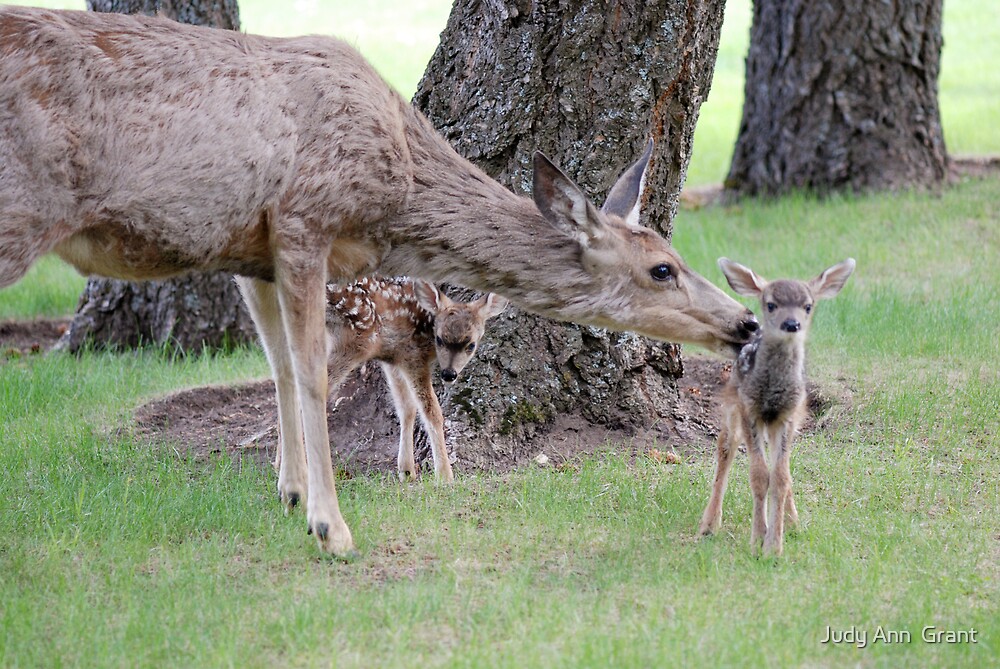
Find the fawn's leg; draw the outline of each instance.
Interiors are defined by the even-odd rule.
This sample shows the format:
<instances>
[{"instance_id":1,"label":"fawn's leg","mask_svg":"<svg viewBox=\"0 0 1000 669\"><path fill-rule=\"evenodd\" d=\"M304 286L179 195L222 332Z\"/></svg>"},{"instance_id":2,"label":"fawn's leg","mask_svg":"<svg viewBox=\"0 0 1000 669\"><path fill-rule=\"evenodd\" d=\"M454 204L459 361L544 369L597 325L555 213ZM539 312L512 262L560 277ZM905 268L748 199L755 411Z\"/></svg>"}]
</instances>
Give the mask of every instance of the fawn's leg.
<instances>
[{"instance_id":1,"label":"fawn's leg","mask_svg":"<svg viewBox=\"0 0 1000 669\"><path fill-rule=\"evenodd\" d=\"M716 466L713 486L709 502L704 511L698 531L700 535L708 535L717 532L721 524L723 503L728 481L728 477L735 454L741 441L739 426L734 422L730 422L728 415L720 430L717 441L716 450Z\"/></svg>"},{"instance_id":2,"label":"fawn's leg","mask_svg":"<svg viewBox=\"0 0 1000 669\"><path fill-rule=\"evenodd\" d=\"M348 557L354 553L353 542L350 531L343 519L338 506L332 466L326 410L328 381L327 370L327 348L325 322L326 296L325 284L326 274L325 261L280 263L276 278L277 293L290 352L301 409L307 464L308 494L307 503L308 530L315 533L321 549L341 557Z\"/></svg>"},{"instance_id":3,"label":"fawn's leg","mask_svg":"<svg viewBox=\"0 0 1000 669\"><path fill-rule=\"evenodd\" d=\"M793 486L790 484L785 502L785 521L787 526L791 529L795 529L798 525L798 515L794 500L793 490ZM789 473L789 480L790 478L790 471Z\"/></svg>"},{"instance_id":4,"label":"fawn's leg","mask_svg":"<svg viewBox=\"0 0 1000 669\"><path fill-rule=\"evenodd\" d=\"M413 436L417 410L416 401L405 377L399 369L393 365L382 363L381 367L394 402L394 406L400 425L400 437L397 464L398 476L401 482L415 480L419 475L415 464Z\"/></svg>"},{"instance_id":5,"label":"fawn's leg","mask_svg":"<svg viewBox=\"0 0 1000 669\"><path fill-rule=\"evenodd\" d=\"M751 549L756 554L762 544L767 528L765 517L766 511L766 496L768 491L769 475L765 450L765 436L763 426L758 425L748 426L745 432L748 436L747 445L750 462L750 481L753 500L753 513L751 533Z\"/></svg>"},{"instance_id":6,"label":"fawn's leg","mask_svg":"<svg viewBox=\"0 0 1000 669\"><path fill-rule=\"evenodd\" d=\"M279 416L279 450L276 459L279 498L287 513L301 501L305 501L307 493L306 462L303 440L301 419L290 349L286 337L275 285L271 283L244 277L235 277L257 329L270 366L275 383Z\"/></svg>"},{"instance_id":7,"label":"fawn's leg","mask_svg":"<svg viewBox=\"0 0 1000 669\"><path fill-rule=\"evenodd\" d=\"M791 480L789 467L791 451L791 430L786 423L767 427L770 448L770 468L768 525L763 545L764 555L780 556L783 549L783 541L785 510L785 504L791 492Z\"/></svg>"},{"instance_id":8,"label":"fawn's leg","mask_svg":"<svg viewBox=\"0 0 1000 669\"><path fill-rule=\"evenodd\" d=\"M786 461L786 468L789 483L787 493L785 500L785 521L788 526L793 529L798 525L798 513L794 500L793 485L790 473L789 463ZM803 400L803 408L794 414L786 426L785 437L786 447L788 451L789 461L791 456L793 440L796 438L802 417L805 411Z\"/></svg>"},{"instance_id":9,"label":"fawn's leg","mask_svg":"<svg viewBox=\"0 0 1000 669\"><path fill-rule=\"evenodd\" d=\"M433 388L429 366L425 364L403 370L416 399L422 422L431 444L435 470L435 475L438 480L449 482L453 480L453 474L445 441L443 426L443 415L437 398Z\"/></svg>"}]
</instances>

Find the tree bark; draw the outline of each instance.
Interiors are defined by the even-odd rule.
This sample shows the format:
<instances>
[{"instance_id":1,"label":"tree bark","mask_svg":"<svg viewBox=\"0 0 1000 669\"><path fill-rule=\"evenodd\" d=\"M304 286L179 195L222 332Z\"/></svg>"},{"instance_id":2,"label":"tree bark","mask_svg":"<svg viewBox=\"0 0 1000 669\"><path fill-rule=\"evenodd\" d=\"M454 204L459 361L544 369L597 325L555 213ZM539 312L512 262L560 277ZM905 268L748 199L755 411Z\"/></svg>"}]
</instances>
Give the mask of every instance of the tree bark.
<instances>
[{"instance_id":1,"label":"tree bark","mask_svg":"<svg viewBox=\"0 0 1000 669\"><path fill-rule=\"evenodd\" d=\"M88 281L69 329L61 345L75 352L86 346L121 348L133 348L141 345L169 343L180 351L196 351L256 340L254 326L231 276L218 273L195 273L170 281L135 283L93 278ZM238 30L240 24L237 0L88 0L87 7L92 11L129 13L158 14L186 23Z\"/></svg>"},{"instance_id":2,"label":"tree bark","mask_svg":"<svg viewBox=\"0 0 1000 669\"><path fill-rule=\"evenodd\" d=\"M237 0L87 0L87 10L98 12L155 15L160 14L182 23L207 26L232 30L240 30L239 8Z\"/></svg>"},{"instance_id":3,"label":"tree bark","mask_svg":"<svg viewBox=\"0 0 1000 669\"><path fill-rule=\"evenodd\" d=\"M723 9L723 0L604 1L600 0L458 0L413 101L460 152L517 193L530 193L532 153L541 149L600 204L619 174L639 157L650 135L657 141L645 191L643 221L668 237L689 158L695 123L713 73ZM635 336L554 322L513 310L490 322L478 354L443 400L449 445L461 467L487 468L497 461L520 461L542 450L558 457L559 442L567 439L597 446L612 438L632 436L641 441L668 437L678 399L676 379L683 371L678 348ZM334 416L331 427L334 444L384 438L391 451L395 430L381 430L371 414L359 408L387 400L376 373L376 384L361 385ZM395 427L388 408L383 419Z\"/></svg>"},{"instance_id":4,"label":"tree bark","mask_svg":"<svg viewBox=\"0 0 1000 669\"><path fill-rule=\"evenodd\" d=\"M822 192L837 190L861 191L939 185L947 175L947 161L937 99L937 83L942 42L941 23L942 0L916 0L900 3L869 2L865 0L833 0L824 3L801 0L755 0L746 76L743 117L726 186L730 195L774 195L802 188Z\"/></svg>"}]
</instances>

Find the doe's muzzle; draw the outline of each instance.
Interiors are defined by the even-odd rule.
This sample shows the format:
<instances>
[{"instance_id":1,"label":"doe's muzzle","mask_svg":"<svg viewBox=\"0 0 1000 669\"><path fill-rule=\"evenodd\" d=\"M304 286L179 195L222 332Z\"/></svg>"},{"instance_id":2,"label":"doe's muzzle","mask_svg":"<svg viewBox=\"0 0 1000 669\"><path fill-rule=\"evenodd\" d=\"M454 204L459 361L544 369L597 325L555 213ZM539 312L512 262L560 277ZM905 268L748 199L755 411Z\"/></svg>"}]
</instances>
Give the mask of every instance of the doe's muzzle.
<instances>
[{"instance_id":1,"label":"doe's muzzle","mask_svg":"<svg viewBox=\"0 0 1000 669\"><path fill-rule=\"evenodd\" d=\"M760 326L752 311L747 311L744 319L739 323L738 328L741 334L748 336L758 330Z\"/></svg>"}]
</instances>

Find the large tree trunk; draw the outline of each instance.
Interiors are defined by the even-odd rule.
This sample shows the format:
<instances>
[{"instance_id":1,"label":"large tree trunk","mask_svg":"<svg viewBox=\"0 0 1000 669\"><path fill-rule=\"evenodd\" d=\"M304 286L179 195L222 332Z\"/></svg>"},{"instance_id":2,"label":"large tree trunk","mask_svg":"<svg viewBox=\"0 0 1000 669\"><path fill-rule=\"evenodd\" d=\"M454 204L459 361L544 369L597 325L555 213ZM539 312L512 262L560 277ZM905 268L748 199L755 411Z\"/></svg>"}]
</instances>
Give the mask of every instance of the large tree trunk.
<instances>
[{"instance_id":1,"label":"large tree trunk","mask_svg":"<svg viewBox=\"0 0 1000 669\"><path fill-rule=\"evenodd\" d=\"M168 342L179 350L195 351L255 340L254 326L230 275L215 273L195 273L172 281L133 283L104 279L90 279L82 295L69 330L62 344L74 352L85 346L129 348L144 344L160 344ZM103 12L160 14L185 23L239 30L238 0L87 0L88 10Z\"/></svg>"},{"instance_id":2,"label":"large tree trunk","mask_svg":"<svg viewBox=\"0 0 1000 669\"><path fill-rule=\"evenodd\" d=\"M650 135L657 141L644 197L644 222L668 237L690 154L695 123L713 73L723 9L723 0L664 0L609 2L601 0L457 0L439 45L413 100L461 153L518 193L530 192L532 152L542 150L600 204L618 175L640 155ZM541 451L558 457L559 443L568 439L601 446L610 437L634 436L641 441L668 437L677 402L676 379L682 371L678 348L629 335L558 323L513 310L491 322L479 353L444 400L448 441L460 467L484 467L499 461L516 462ZM390 405L376 373L372 384L361 383L331 419L333 443L343 446L372 439L385 439L388 451L395 447L395 425L389 409L371 408Z\"/></svg>"},{"instance_id":3,"label":"large tree trunk","mask_svg":"<svg viewBox=\"0 0 1000 669\"><path fill-rule=\"evenodd\" d=\"M946 177L946 155L936 95L942 42L941 23L942 0L915 0L899 3L840 0L813 2L801 0L755 0L746 78L743 118L726 187L732 195L778 194L799 188L825 192L842 188L854 191L937 185Z\"/></svg>"}]
</instances>

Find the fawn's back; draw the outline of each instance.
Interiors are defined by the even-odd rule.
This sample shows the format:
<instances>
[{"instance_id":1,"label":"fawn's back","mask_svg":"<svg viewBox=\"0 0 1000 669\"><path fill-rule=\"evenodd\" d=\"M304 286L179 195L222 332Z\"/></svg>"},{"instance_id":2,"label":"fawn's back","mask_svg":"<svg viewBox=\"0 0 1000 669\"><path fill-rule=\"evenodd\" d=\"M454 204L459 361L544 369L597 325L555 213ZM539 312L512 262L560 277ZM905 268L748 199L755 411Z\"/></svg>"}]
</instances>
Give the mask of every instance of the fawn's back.
<instances>
[{"instance_id":1,"label":"fawn's back","mask_svg":"<svg viewBox=\"0 0 1000 669\"><path fill-rule=\"evenodd\" d=\"M347 285L329 284L327 288L328 307L326 317L329 352L348 360L374 360L415 370L421 366L429 366L436 356L440 366L442 379L451 384L473 356L484 333L486 321L502 312L508 303L500 296L489 294L468 303L453 301L428 282L404 277L389 278L372 276Z\"/></svg>"},{"instance_id":2,"label":"fawn's back","mask_svg":"<svg viewBox=\"0 0 1000 669\"><path fill-rule=\"evenodd\" d=\"M328 307L326 319L331 351L350 349L351 357L360 356L367 360L398 364L404 360L432 360L434 356L434 313L422 306L418 298L414 281L408 278L367 277L347 285L329 284L327 288Z\"/></svg>"}]
</instances>

